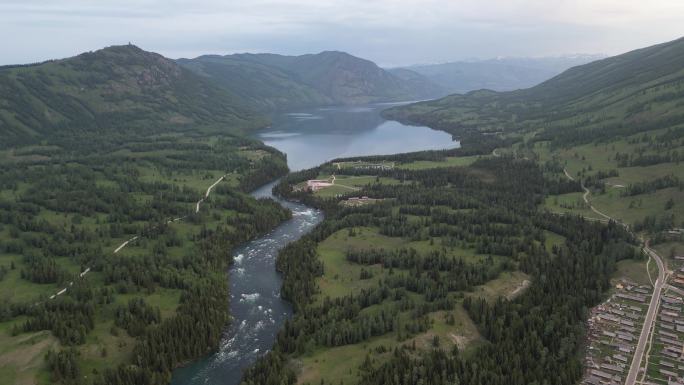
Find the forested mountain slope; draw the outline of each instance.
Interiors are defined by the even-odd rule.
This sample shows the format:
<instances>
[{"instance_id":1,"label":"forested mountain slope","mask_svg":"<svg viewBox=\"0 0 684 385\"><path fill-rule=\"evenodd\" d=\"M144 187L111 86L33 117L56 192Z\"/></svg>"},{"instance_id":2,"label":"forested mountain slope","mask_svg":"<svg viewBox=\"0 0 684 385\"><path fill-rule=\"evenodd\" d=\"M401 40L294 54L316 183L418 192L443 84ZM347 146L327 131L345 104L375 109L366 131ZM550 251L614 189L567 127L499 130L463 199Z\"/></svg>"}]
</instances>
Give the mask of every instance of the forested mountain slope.
<instances>
[{"instance_id":1,"label":"forested mountain slope","mask_svg":"<svg viewBox=\"0 0 684 385\"><path fill-rule=\"evenodd\" d=\"M246 98L260 107L267 109L303 106L341 104L360 104L378 102L413 100L435 96L441 93L440 88L415 73L412 79L393 75L372 62L342 52L326 51L321 53L296 56L288 56L272 54L240 54L221 56L211 55L190 59L179 59L180 64Z\"/></svg>"},{"instance_id":2,"label":"forested mountain slope","mask_svg":"<svg viewBox=\"0 0 684 385\"><path fill-rule=\"evenodd\" d=\"M109 47L93 52L87 52L71 58L24 66L8 66L0 68L0 133L3 145L28 143L50 136L83 133L123 133L135 131L166 131L197 125L219 125L240 128L262 123L240 99L180 66L173 61L131 45Z\"/></svg>"},{"instance_id":3,"label":"forested mountain slope","mask_svg":"<svg viewBox=\"0 0 684 385\"><path fill-rule=\"evenodd\" d=\"M646 48L572 68L549 80L529 89L507 92L476 91L463 95L453 95L434 101L420 103L387 111L385 115L397 119L427 124L454 132L464 129L495 132L509 132L524 129L544 129L542 134L557 142L567 144L571 141L589 142L597 138L640 132L655 127L670 127L684 122L684 111L682 107L684 95L684 38Z\"/></svg>"},{"instance_id":4,"label":"forested mountain slope","mask_svg":"<svg viewBox=\"0 0 684 385\"><path fill-rule=\"evenodd\" d=\"M291 74L278 67L267 65L249 60L241 55L220 56L216 55L206 55L193 59L179 59L178 63L202 76L204 76L242 96L245 100L261 109L273 109L283 106L331 104L333 100L312 87L295 80Z\"/></svg>"},{"instance_id":5,"label":"forested mountain slope","mask_svg":"<svg viewBox=\"0 0 684 385\"><path fill-rule=\"evenodd\" d=\"M247 192L288 172L285 157L280 152L239 134L242 130L263 125L265 121L225 90L162 56L129 45L108 48L72 58L33 65L0 68L0 347L0 384L78 384L91 385L168 384L173 369L216 348L229 315L226 273L232 259L229 250L268 231L291 215L288 211L269 199L254 200Z\"/></svg>"},{"instance_id":6,"label":"forested mountain slope","mask_svg":"<svg viewBox=\"0 0 684 385\"><path fill-rule=\"evenodd\" d=\"M684 168L680 165L684 157L684 37L677 40L633 51L573 68L537 86L528 89L510 92L479 91L386 110L385 115L395 119L428 125L457 134L476 131L516 138L520 143L510 149L500 149L502 153L515 152L521 156L555 164L561 176L564 169L591 190L594 204L609 215L633 226L636 230L656 233L684 227L684 209L678 202L684 201ZM585 214L589 212L581 194L569 194L545 203L551 210Z\"/></svg>"},{"instance_id":7,"label":"forested mountain slope","mask_svg":"<svg viewBox=\"0 0 684 385\"><path fill-rule=\"evenodd\" d=\"M578 216L558 216L538 207L547 197L582 191L578 181L570 181L529 160L490 154L504 142L483 136L459 149L336 160L313 169L290 174L275 189L279 193L325 209L325 221L308 234L281 250L276 265L285 277L281 294L294 305L295 312L278 334L274 348L244 374L242 385L282 384L456 384L480 385L577 384L582 374L584 330L587 310L601 301L618 263L631 263L640 255L629 245L634 240L620 225L586 221ZM307 179L330 179L334 173L336 183L358 189L335 190L335 185L311 192L305 189Z\"/></svg>"}]
</instances>

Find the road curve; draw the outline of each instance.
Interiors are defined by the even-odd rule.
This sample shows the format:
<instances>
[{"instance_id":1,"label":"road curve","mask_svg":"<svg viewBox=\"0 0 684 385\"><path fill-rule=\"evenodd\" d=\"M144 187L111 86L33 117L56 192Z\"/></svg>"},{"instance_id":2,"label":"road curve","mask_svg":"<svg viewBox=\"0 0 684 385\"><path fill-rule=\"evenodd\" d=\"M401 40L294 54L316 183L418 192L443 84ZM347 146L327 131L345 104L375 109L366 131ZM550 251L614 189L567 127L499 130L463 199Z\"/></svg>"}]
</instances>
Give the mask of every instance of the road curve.
<instances>
[{"instance_id":1,"label":"road curve","mask_svg":"<svg viewBox=\"0 0 684 385\"><path fill-rule=\"evenodd\" d=\"M604 213L595 208L589 201L588 198L589 193L590 195L590 190L582 184L582 188L586 191L585 192L583 196L583 199L593 212L601 216L607 220L613 220L617 222L615 223L620 223L622 222L618 221ZM622 225L626 228L628 227L623 223Z\"/></svg>"},{"instance_id":2,"label":"road curve","mask_svg":"<svg viewBox=\"0 0 684 385\"><path fill-rule=\"evenodd\" d=\"M667 278L665 266L661 258L654 250L649 247L648 239L644 244L643 250L647 253L649 257L655 260L659 270L658 277L654 284L654 288L641 332L627 376L624 385L635 385L647 343L648 343L653 325L657 317L657 313L663 288L666 284ZM582 184L584 191L583 199L593 212L599 215L609 221L612 220L622 224L629 232L629 227L625 224L612 218L594 207L590 202L588 198L590 191L587 187ZM563 171L568 179L573 181L575 180L564 167Z\"/></svg>"},{"instance_id":3,"label":"road curve","mask_svg":"<svg viewBox=\"0 0 684 385\"><path fill-rule=\"evenodd\" d=\"M571 181L575 181L575 178L571 176L568 172L566 168L563 168L563 171L567 178ZM586 199L585 200L586 202Z\"/></svg>"}]
</instances>

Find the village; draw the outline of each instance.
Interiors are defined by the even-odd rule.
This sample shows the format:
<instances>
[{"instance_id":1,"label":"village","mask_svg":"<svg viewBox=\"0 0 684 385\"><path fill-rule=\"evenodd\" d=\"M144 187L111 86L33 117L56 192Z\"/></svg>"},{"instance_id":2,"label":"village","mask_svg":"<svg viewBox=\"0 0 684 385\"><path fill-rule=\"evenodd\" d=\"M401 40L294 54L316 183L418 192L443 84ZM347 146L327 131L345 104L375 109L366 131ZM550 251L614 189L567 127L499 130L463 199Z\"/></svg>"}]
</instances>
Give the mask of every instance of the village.
<instances>
[{"instance_id":1,"label":"village","mask_svg":"<svg viewBox=\"0 0 684 385\"><path fill-rule=\"evenodd\" d=\"M684 315L682 311L684 291L680 288L684 287L684 256L676 256L668 261L672 266L667 266L673 271L670 280L670 285L666 285L666 292L662 295L658 310L657 320L649 344L643 370L638 377L643 384L653 384L684 385Z\"/></svg>"},{"instance_id":2,"label":"village","mask_svg":"<svg viewBox=\"0 0 684 385\"><path fill-rule=\"evenodd\" d=\"M651 296L652 287L644 285L638 285L623 278L616 286L614 294L606 301L592 309L588 322L588 346L585 361L586 372L581 384L597 385L601 384L612 385L623 384L631 362Z\"/></svg>"},{"instance_id":3,"label":"village","mask_svg":"<svg viewBox=\"0 0 684 385\"><path fill-rule=\"evenodd\" d=\"M614 292L606 301L592 309L588 323L588 345L585 360L585 374L581 383L591 385L611 385L624 384L632 362L635 350L654 288L649 285L639 285L626 279L621 279L615 286ZM684 256L674 256L669 262L670 275L669 284L665 284L660 300L657 304L657 316L649 335L643 360L639 364L635 383L646 385L684 385L684 314L682 310L684 303Z\"/></svg>"}]
</instances>

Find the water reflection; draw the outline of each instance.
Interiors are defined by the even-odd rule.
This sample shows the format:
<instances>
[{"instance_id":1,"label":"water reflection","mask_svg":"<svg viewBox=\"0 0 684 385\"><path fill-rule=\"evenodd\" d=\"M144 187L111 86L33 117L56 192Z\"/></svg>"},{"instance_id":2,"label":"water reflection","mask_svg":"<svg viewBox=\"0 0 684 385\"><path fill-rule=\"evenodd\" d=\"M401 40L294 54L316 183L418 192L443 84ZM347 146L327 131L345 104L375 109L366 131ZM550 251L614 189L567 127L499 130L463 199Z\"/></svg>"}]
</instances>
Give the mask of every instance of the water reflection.
<instances>
[{"instance_id":1,"label":"water reflection","mask_svg":"<svg viewBox=\"0 0 684 385\"><path fill-rule=\"evenodd\" d=\"M378 154L390 154L431 149L452 148L458 146L458 142L453 141L449 134L426 127L409 126L393 121L387 121L381 117L379 111L386 106L374 105L375 106L352 107L322 108L278 115L274 117L272 126L257 133L256 137L268 145L277 148L288 155L288 164L293 171L312 167L334 158Z\"/></svg>"}]
</instances>

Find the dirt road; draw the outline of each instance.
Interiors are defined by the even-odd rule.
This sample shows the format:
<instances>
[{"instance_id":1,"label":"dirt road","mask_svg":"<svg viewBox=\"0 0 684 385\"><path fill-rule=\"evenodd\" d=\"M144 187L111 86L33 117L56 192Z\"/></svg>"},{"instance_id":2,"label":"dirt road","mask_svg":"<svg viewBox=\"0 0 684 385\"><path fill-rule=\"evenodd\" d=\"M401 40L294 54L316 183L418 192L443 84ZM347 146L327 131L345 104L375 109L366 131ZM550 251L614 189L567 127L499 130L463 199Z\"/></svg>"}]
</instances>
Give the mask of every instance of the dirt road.
<instances>
[{"instance_id":1,"label":"dirt road","mask_svg":"<svg viewBox=\"0 0 684 385\"><path fill-rule=\"evenodd\" d=\"M216 181L210 186L206 190L204 197L197 202L196 205L195 213L199 213L200 206L209 196L213 188L221 182L229 174L225 174ZM113 250L114 255L127 246L129 243L134 241L139 238L139 236L135 236L123 242ZM53 299L60 295L64 294L67 291L68 287L64 287L56 293L50 296L49 299ZM79 274L79 278L83 278L85 276L91 271L91 267L87 267ZM182 220L188 216L181 217L169 220L166 223L168 224ZM73 286L73 280L67 285L69 286Z\"/></svg>"}]
</instances>

